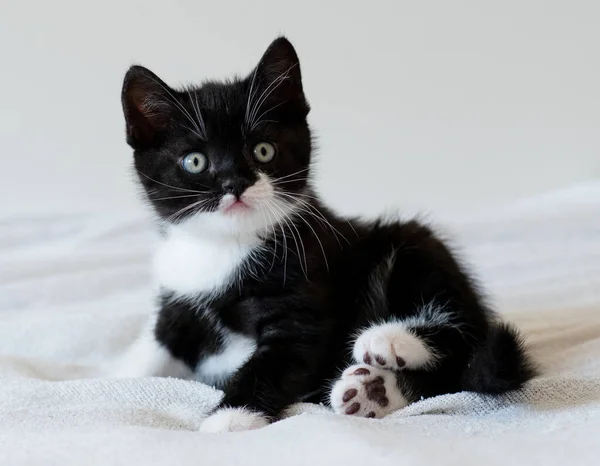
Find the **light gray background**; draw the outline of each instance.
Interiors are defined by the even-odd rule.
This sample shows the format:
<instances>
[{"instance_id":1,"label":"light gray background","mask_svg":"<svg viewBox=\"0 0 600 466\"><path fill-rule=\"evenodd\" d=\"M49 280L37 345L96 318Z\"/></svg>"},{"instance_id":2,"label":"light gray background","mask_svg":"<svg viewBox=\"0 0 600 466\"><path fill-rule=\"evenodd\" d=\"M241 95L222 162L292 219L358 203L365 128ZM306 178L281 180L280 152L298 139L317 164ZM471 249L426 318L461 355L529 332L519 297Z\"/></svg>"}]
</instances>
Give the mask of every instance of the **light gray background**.
<instances>
[{"instance_id":1,"label":"light gray background","mask_svg":"<svg viewBox=\"0 0 600 466\"><path fill-rule=\"evenodd\" d=\"M0 193L2 212L55 212L140 209L129 168L131 154L124 142L120 98L121 77L133 61L149 67L171 84L249 72L276 33L285 33L294 43L301 58L307 96L312 104L311 122L319 139L319 184L324 197L342 211L372 213L391 207L413 206L431 211L464 210L550 190L600 176L600 4L597 0L407 1L302 0L212 1L107 0L102 2L1 0L0 27Z\"/></svg>"}]
</instances>

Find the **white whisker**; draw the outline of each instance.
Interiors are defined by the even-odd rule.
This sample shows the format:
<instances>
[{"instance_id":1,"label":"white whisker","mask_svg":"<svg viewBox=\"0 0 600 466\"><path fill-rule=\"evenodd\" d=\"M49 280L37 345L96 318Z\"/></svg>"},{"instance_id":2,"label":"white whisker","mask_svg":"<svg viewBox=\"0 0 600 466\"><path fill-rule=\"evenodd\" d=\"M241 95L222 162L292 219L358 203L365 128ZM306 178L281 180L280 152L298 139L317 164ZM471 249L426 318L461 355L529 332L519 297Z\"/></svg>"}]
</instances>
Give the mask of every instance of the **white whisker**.
<instances>
[{"instance_id":1,"label":"white whisker","mask_svg":"<svg viewBox=\"0 0 600 466\"><path fill-rule=\"evenodd\" d=\"M302 216L300 212L304 212L306 211L300 210L302 211L296 213L296 214L310 229L319 243L323 256L325 263L327 271L329 272L329 267L324 247L319 237L309 221L308 221Z\"/></svg>"},{"instance_id":2,"label":"white whisker","mask_svg":"<svg viewBox=\"0 0 600 466\"><path fill-rule=\"evenodd\" d=\"M147 77L150 79L163 88L163 89L170 97L170 99L188 119L197 130L197 135L203 139L205 139L199 135L203 133L202 132L188 111L186 110L184 105L180 102L178 100L171 92L168 88L164 86L161 82L150 76Z\"/></svg>"},{"instance_id":3,"label":"white whisker","mask_svg":"<svg viewBox=\"0 0 600 466\"><path fill-rule=\"evenodd\" d=\"M295 225L293 219L287 214L283 208L278 206L276 202L272 205L279 210L283 215L282 219L290 228L290 233L291 233L296 246L300 263L301 270L302 270L307 281L309 281L308 276L308 271L306 253L302 239L302 238L298 229ZM298 240L292 229L293 227L298 235ZM304 259L304 264L302 263L302 259ZM302 249L302 252L299 250Z\"/></svg>"},{"instance_id":4,"label":"white whisker","mask_svg":"<svg viewBox=\"0 0 600 466\"><path fill-rule=\"evenodd\" d=\"M213 200L212 198L208 199L200 200L185 207L181 209L180 209L173 214L168 217L166 221L173 221L178 220L178 216L179 217L184 213L188 211L199 207L204 205Z\"/></svg>"},{"instance_id":5,"label":"white whisker","mask_svg":"<svg viewBox=\"0 0 600 466\"><path fill-rule=\"evenodd\" d=\"M307 171L310 170L310 166L306 168L302 169L291 174L286 175L281 177L276 178L274 181L279 181Z\"/></svg>"},{"instance_id":6,"label":"white whisker","mask_svg":"<svg viewBox=\"0 0 600 466\"><path fill-rule=\"evenodd\" d=\"M289 78L289 74L292 69L298 65L298 63L295 63L286 70L276 77L265 89L256 101L253 106L250 112L250 117L249 122L250 128L254 128L258 113L261 110L262 106L274 91L280 86L282 82Z\"/></svg>"},{"instance_id":7,"label":"white whisker","mask_svg":"<svg viewBox=\"0 0 600 466\"><path fill-rule=\"evenodd\" d=\"M200 139L204 140L205 138L200 134L191 128L186 125L181 124L181 126L189 131L193 134L197 136Z\"/></svg>"},{"instance_id":8,"label":"white whisker","mask_svg":"<svg viewBox=\"0 0 600 466\"><path fill-rule=\"evenodd\" d=\"M197 92L194 93L194 97L196 108L196 113L198 118L198 122L200 126L205 139L207 139L207 137L206 127L198 102L198 96Z\"/></svg>"},{"instance_id":9,"label":"white whisker","mask_svg":"<svg viewBox=\"0 0 600 466\"><path fill-rule=\"evenodd\" d=\"M250 127L250 123L249 119L251 103L254 96L254 88L255 84L256 76L259 66L257 66L254 70L252 78L250 85L250 88L247 101L245 116L245 119L246 127Z\"/></svg>"},{"instance_id":10,"label":"white whisker","mask_svg":"<svg viewBox=\"0 0 600 466\"><path fill-rule=\"evenodd\" d=\"M198 197L198 195L196 194L190 194L188 195L172 196L159 198L155 198L149 197L152 201L156 201L174 199L178 199L194 197Z\"/></svg>"},{"instance_id":11,"label":"white whisker","mask_svg":"<svg viewBox=\"0 0 600 466\"><path fill-rule=\"evenodd\" d=\"M317 208L302 198L305 195L299 194L296 196L287 193L279 192L278 191L278 195L286 197L294 201L299 203L306 208L306 213L308 213L322 222L330 228L337 240L337 234L345 241L349 244L351 244L346 237L333 226ZM338 243L342 246L338 239Z\"/></svg>"},{"instance_id":12,"label":"white whisker","mask_svg":"<svg viewBox=\"0 0 600 466\"><path fill-rule=\"evenodd\" d=\"M199 194L203 194L207 192L203 191L200 191L189 189L174 186L163 183L152 178L141 171L136 169L137 172L141 175L153 182L171 189L178 191L194 193Z\"/></svg>"},{"instance_id":13,"label":"white whisker","mask_svg":"<svg viewBox=\"0 0 600 466\"><path fill-rule=\"evenodd\" d=\"M270 268L268 272L269 273L271 272L276 260L277 256L277 245L278 247L277 234L275 228L276 216L275 219L275 223L273 220L269 212L264 212L267 214L268 218L268 223L271 227L272 232L273 234L274 242L273 257ZM261 211L263 211L262 204L261 206ZM266 207L269 207L267 203ZM271 212L275 215L272 211L271 209Z\"/></svg>"},{"instance_id":14,"label":"white whisker","mask_svg":"<svg viewBox=\"0 0 600 466\"><path fill-rule=\"evenodd\" d=\"M271 183L275 186L277 186L289 183L305 181L309 181L309 178L298 178L294 179L281 181L275 181Z\"/></svg>"},{"instance_id":15,"label":"white whisker","mask_svg":"<svg viewBox=\"0 0 600 466\"><path fill-rule=\"evenodd\" d=\"M284 258L283 282L283 286L285 286L286 280L287 270L288 248L287 238L284 227L280 220L276 222L281 231L283 240ZM273 201L269 201L266 205L272 210L273 214L277 217L275 209L277 208Z\"/></svg>"},{"instance_id":16,"label":"white whisker","mask_svg":"<svg viewBox=\"0 0 600 466\"><path fill-rule=\"evenodd\" d=\"M255 121L250 129L250 133L251 132L260 124L264 122L278 122L274 120L263 120L262 118L270 112L276 108L286 103L288 101L286 100L275 105L270 108L262 113Z\"/></svg>"}]
</instances>

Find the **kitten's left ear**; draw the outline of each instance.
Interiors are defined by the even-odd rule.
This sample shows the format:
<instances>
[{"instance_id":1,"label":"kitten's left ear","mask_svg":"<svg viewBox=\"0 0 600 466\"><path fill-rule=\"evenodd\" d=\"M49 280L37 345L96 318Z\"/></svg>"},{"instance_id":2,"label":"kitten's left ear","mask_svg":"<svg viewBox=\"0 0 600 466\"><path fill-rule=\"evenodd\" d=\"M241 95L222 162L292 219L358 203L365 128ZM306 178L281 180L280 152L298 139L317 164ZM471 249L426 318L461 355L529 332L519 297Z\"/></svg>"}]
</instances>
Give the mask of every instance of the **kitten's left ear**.
<instances>
[{"instance_id":1,"label":"kitten's left ear","mask_svg":"<svg viewBox=\"0 0 600 466\"><path fill-rule=\"evenodd\" d=\"M262 92L267 96L265 100L278 104L291 104L305 116L310 109L304 95L299 60L295 50L291 43L284 37L279 37L273 41L262 57L254 73Z\"/></svg>"}]
</instances>

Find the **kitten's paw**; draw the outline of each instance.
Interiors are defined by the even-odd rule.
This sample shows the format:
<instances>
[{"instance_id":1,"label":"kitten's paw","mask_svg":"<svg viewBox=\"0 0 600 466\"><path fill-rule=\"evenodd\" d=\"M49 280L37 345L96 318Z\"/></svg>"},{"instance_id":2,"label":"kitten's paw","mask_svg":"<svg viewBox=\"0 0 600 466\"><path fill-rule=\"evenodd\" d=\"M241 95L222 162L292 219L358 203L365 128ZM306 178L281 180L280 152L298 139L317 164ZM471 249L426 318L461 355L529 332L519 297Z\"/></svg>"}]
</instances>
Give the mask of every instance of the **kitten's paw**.
<instances>
[{"instance_id":1,"label":"kitten's paw","mask_svg":"<svg viewBox=\"0 0 600 466\"><path fill-rule=\"evenodd\" d=\"M202 422L199 430L203 433L215 433L236 432L261 428L266 426L270 423L267 418L261 414L242 408L224 408L217 411Z\"/></svg>"},{"instance_id":2,"label":"kitten's paw","mask_svg":"<svg viewBox=\"0 0 600 466\"><path fill-rule=\"evenodd\" d=\"M345 370L340 379L335 384L330 394L330 403L336 413L371 418L381 418L403 407L408 404L397 385L395 373L367 365L360 364L351 366Z\"/></svg>"},{"instance_id":3,"label":"kitten's paw","mask_svg":"<svg viewBox=\"0 0 600 466\"><path fill-rule=\"evenodd\" d=\"M422 368L434 362L435 355L426 343L400 323L388 323L380 325L374 325L362 333L355 342L353 352L356 362L362 362L374 367L379 367L391 370L397 370L405 368L412 369Z\"/></svg>"}]
</instances>

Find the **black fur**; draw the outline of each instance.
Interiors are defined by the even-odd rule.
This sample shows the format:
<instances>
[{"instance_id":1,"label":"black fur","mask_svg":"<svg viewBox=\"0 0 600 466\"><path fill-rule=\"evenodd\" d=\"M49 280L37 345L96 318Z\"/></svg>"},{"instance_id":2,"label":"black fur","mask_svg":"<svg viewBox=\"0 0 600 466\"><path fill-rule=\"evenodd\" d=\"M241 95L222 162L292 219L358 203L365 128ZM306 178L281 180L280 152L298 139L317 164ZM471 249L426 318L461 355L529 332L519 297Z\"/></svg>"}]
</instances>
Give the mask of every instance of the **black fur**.
<instances>
[{"instance_id":1,"label":"black fur","mask_svg":"<svg viewBox=\"0 0 600 466\"><path fill-rule=\"evenodd\" d=\"M292 215L297 231L287 231L287 248L269 232L263 235L264 251L244 267L241 283L231 285L217 296L199 297L193 302L182 300L166 289L161 298L161 311L155 333L158 341L193 369L205 356L217 353L224 343L217 329L223 327L257 339L257 351L222 387L225 392L222 406L246 406L273 417L290 404L300 400L325 401L329 385L350 362L349 350L353 334L373 322L426 314L425 308L450 315L448 322L433 326L415 326L414 331L440 355L439 363L431 369L399 372L399 383L411 400L464 390L497 393L519 388L534 374L516 331L497 322L482 300L473 283L445 245L427 227L415 221L404 223L365 222L341 218L324 206L314 194L308 177L312 151L310 133L306 119L309 109L302 89L300 69L295 51L287 40L281 37L272 44L250 76L222 83L212 82L184 91L173 90L148 70L133 66L126 75L123 91L123 103L127 124L127 140L135 151L135 166L154 210L163 221L174 222L203 211L214 211L228 184L242 189L256 181L258 168L276 180L286 180L275 188L280 195L301 199L304 209ZM264 93L282 73L285 77L260 107L263 121L256 125L246 121L250 91ZM204 153L210 162L212 169L198 175L189 175L180 168L180 158L193 150ZM275 160L258 167L251 154L252 147L259 141L270 141L278 148ZM203 190L207 192L194 198L172 198L181 193L172 187ZM198 110L202 113L205 128L193 128L185 113L192 115ZM194 209L184 209L204 196L206 202ZM302 237L303 250L291 236Z\"/></svg>"}]
</instances>

